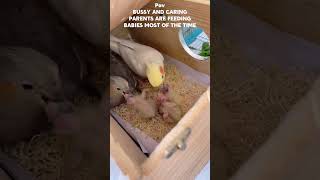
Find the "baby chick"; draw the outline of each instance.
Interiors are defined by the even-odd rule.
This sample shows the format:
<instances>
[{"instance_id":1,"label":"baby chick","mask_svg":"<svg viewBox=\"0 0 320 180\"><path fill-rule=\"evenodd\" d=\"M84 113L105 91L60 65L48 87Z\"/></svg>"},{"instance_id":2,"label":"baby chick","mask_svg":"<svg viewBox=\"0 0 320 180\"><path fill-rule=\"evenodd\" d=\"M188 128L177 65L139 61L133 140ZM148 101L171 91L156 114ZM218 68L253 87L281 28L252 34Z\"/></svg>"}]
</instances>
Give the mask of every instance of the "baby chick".
<instances>
[{"instance_id":1,"label":"baby chick","mask_svg":"<svg viewBox=\"0 0 320 180\"><path fill-rule=\"evenodd\" d=\"M130 105L139 112L140 112L143 117L146 118L151 118L155 116L157 111L157 107L155 101L154 101L150 99L146 99L146 96L147 90L143 90L141 94L135 96L131 94L124 94L124 96L128 104Z\"/></svg>"},{"instance_id":2,"label":"baby chick","mask_svg":"<svg viewBox=\"0 0 320 180\"><path fill-rule=\"evenodd\" d=\"M162 116L165 121L170 122L176 122L180 120L182 116L182 112L180 107L177 102L178 100L177 96L175 94L172 90L170 90L168 85L163 85L159 90L159 91L156 98L157 105L159 106L159 112Z\"/></svg>"},{"instance_id":3,"label":"baby chick","mask_svg":"<svg viewBox=\"0 0 320 180\"><path fill-rule=\"evenodd\" d=\"M110 76L110 102L111 108L116 106L124 102L124 98L123 94L128 93L129 93L130 89L129 86L128 81L123 78L119 76Z\"/></svg>"},{"instance_id":4,"label":"baby chick","mask_svg":"<svg viewBox=\"0 0 320 180\"><path fill-rule=\"evenodd\" d=\"M169 101L173 102L177 104L181 104L182 102L182 97L175 92L171 89L170 89L168 84L163 84L160 88L158 93L157 95L157 99L156 99L158 104L163 103L161 102Z\"/></svg>"},{"instance_id":5,"label":"baby chick","mask_svg":"<svg viewBox=\"0 0 320 180\"><path fill-rule=\"evenodd\" d=\"M159 87L163 83L165 78L164 63L163 64L164 58L160 52L151 47L140 44L134 42L129 40L120 39L110 34L110 48L115 52L120 55L128 66L139 76L144 78L148 78L150 84L154 87Z\"/></svg>"},{"instance_id":6,"label":"baby chick","mask_svg":"<svg viewBox=\"0 0 320 180\"><path fill-rule=\"evenodd\" d=\"M177 122L181 119L182 115L182 113L181 109L176 103L168 101L166 101L162 103L161 104L159 107L159 113L162 114L163 119L168 122L173 123L173 122Z\"/></svg>"}]
</instances>

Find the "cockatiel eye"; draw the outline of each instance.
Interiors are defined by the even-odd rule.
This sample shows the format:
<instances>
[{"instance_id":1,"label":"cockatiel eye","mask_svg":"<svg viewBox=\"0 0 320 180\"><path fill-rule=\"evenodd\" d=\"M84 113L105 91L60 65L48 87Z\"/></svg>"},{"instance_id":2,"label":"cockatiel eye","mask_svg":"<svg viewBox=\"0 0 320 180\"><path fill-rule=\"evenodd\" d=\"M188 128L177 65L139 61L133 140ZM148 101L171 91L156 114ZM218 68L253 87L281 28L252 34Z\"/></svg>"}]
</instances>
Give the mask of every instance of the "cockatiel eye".
<instances>
[{"instance_id":1,"label":"cockatiel eye","mask_svg":"<svg viewBox=\"0 0 320 180\"><path fill-rule=\"evenodd\" d=\"M117 90L120 90L120 88L117 88Z\"/></svg>"},{"instance_id":2,"label":"cockatiel eye","mask_svg":"<svg viewBox=\"0 0 320 180\"><path fill-rule=\"evenodd\" d=\"M23 84L22 87L26 90L32 90L33 88L33 86L29 84Z\"/></svg>"},{"instance_id":3,"label":"cockatiel eye","mask_svg":"<svg viewBox=\"0 0 320 180\"><path fill-rule=\"evenodd\" d=\"M23 83L21 84L23 89L28 90L32 90L34 88L32 83L28 81L23 81L25 82L21 82Z\"/></svg>"},{"instance_id":4,"label":"cockatiel eye","mask_svg":"<svg viewBox=\"0 0 320 180\"><path fill-rule=\"evenodd\" d=\"M160 66L160 68L161 78L164 79L164 74L165 74L163 66Z\"/></svg>"}]
</instances>

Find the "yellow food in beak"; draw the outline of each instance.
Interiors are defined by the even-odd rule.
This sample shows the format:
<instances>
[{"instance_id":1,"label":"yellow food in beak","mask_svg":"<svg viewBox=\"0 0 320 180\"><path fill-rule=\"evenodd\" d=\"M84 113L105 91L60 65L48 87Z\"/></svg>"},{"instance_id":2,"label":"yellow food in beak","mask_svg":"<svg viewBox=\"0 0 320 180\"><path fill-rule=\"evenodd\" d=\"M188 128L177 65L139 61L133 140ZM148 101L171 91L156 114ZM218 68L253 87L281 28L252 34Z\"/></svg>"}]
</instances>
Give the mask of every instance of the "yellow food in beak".
<instances>
[{"instance_id":1,"label":"yellow food in beak","mask_svg":"<svg viewBox=\"0 0 320 180\"><path fill-rule=\"evenodd\" d=\"M163 75L160 70L161 65L155 64L151 64L149 65L148 65L146 73L150 84L154 87L159 87L164 81L165 76L163 72Z\"/></svg>"}]
</instances>

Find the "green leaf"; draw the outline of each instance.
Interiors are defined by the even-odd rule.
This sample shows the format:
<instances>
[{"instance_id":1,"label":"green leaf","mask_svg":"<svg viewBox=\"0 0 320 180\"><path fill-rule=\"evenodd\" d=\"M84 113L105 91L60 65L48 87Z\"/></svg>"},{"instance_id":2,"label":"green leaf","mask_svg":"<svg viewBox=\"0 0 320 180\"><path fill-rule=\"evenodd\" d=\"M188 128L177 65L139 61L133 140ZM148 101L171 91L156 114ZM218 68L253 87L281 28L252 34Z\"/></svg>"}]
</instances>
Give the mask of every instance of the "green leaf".
<instances>
[{"instance_id":1,"label":"green leaf","mask_svg":"<svg viewBox=\"0 0 320 180\"><path fill-rule=\"evenodd\" d=\"M201 56L206 57L210 56L210 46L208 42L204 42L202 45L202 48L200 53L198 54Z\"/></svg>"}]
</instances>

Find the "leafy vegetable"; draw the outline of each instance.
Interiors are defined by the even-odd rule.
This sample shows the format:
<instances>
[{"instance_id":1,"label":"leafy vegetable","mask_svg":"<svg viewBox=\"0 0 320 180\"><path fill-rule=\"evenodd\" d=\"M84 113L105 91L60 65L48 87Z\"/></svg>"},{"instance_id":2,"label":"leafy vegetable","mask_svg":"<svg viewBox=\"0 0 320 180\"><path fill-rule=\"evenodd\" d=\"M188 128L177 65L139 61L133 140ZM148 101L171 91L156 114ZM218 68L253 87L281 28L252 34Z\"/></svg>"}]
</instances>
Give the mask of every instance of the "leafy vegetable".
<instances>
[{"instance_id":1,"label":"leafy vegetable","mask_svg":"<svg viewBox=\"0 0 320 180\"><path fill-rule=\"evenodd\" d=\"M204 57L209 57L210 55L210 46L208 42L204 42L202 45L202 48L200 53L198 54Z\"/></svg>"}]
</instances>

